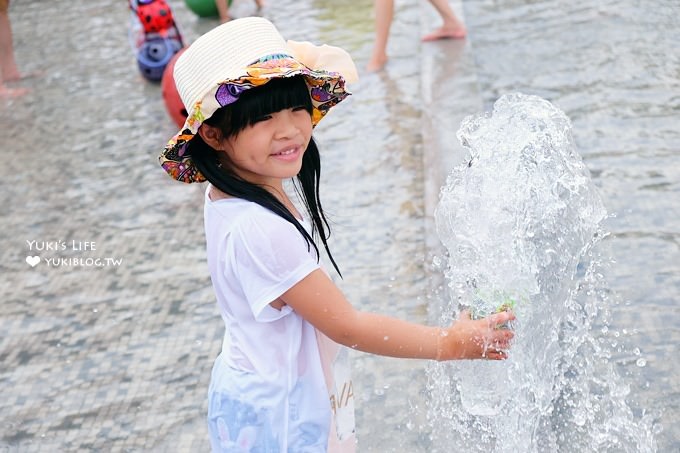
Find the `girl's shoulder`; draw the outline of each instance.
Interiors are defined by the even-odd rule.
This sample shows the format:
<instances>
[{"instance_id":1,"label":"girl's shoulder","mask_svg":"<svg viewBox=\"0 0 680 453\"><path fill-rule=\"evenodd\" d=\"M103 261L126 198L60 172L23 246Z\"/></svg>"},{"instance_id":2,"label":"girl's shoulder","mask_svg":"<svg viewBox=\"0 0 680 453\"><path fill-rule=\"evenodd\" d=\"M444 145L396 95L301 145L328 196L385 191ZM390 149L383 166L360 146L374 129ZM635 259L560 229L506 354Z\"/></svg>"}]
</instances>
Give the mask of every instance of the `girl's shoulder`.
<instances>
[{"instance_id":1,"label":"girl's shoulder","mask_svg":"<svg viewBox=\"0 0 680 453\"><path fill-rule=\"evenodd\" d=\"M275 230L282 231L291 228L296 231L295 227L289 222L275 213L264 207L254 202L234 197L222 198L211 200L206 191L205 206L205 218L206 222L218 222L223 226L228 226L230 230L242 230L246 232L250 231L254 228L268 232Z\"/></svg>"}]
</instances>

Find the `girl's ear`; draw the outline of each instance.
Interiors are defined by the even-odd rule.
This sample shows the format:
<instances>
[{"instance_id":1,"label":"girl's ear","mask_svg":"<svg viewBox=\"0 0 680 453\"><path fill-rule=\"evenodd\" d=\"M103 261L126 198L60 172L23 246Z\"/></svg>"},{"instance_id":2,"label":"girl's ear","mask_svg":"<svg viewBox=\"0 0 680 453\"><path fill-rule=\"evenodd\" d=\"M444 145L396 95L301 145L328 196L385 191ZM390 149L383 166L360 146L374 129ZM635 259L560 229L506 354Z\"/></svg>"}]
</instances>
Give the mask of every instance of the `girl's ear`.
<instances>
[{"instance_id":1,"label":"girl's ear","mask_svg":"<svg viewBox=\"0 0 680 453\"><path fill-rule=\"evenodd\" d=\"M198 133L205 143L211 147L216 150L220 150L222 148L221 145L222 140L221 131L217 127L213 126L203 123L199 128Z\"/></svg>"}]
</instances>

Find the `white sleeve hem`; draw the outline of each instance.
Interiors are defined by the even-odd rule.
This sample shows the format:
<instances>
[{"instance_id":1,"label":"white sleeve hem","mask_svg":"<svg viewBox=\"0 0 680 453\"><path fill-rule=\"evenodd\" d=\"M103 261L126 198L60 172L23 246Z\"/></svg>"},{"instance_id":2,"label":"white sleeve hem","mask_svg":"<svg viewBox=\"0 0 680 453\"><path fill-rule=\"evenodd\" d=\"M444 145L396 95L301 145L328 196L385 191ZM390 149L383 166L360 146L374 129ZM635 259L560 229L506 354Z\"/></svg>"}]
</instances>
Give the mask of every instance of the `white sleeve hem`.
<instances>
[{"instance_id":1,"label":"white sleeve hem","mask_svg":"<svg viewBox=\"0 0 680 453\"><path fill-rule=\"evenodd\" d=\"M293 271L284 279L280 283L273 287L269 288L252 303L252 311L256 320L262 322L268 322L281 318L292 311L291 307L285 306L279 311L272 307L275 313L268 312L266 314L265 309L269 304L273 302L303 279L314 271L321 268L318 263L311 261L307 261Z\"/></svg>"}]
</instances>

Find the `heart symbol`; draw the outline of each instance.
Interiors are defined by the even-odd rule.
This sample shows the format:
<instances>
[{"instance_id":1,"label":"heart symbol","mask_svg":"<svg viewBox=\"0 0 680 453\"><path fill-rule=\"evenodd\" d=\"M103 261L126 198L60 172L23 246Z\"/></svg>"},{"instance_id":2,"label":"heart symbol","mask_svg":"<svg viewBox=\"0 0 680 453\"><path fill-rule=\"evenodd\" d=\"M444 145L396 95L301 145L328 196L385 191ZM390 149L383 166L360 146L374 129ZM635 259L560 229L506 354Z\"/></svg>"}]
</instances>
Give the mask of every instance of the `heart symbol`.
<instances>
[{"instance_id":1,"label":"heart symbol","mask_svg":"<svg viewBox=\"0 0 680 453\"><path fill-rule=\"evenodd\" d=\"M40 257L38 256L28 256L26 257L26 261L31 267L35 267L40 261Z\"/></svg>"}]
</instances>

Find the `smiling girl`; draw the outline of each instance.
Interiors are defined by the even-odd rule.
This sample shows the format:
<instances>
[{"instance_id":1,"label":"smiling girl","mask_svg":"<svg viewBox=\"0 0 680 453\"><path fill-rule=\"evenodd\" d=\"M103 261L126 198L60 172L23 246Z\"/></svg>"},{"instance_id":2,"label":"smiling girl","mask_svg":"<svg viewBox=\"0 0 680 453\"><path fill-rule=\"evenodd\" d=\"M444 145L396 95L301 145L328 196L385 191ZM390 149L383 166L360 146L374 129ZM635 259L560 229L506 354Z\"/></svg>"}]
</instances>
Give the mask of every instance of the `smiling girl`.
<instances>
[{"instance_id":1,"label":"smiling girl","mask_svg":"<svg viewBox=\"0 0 680 453\"><path fill-rule=\"evenodd\" d=\"M338 274L339 269L327 245L329 229L319 197L320 154L312 136L313 129L331 108L348 96L344 82L356 79L356 70L349 54L338 48L285 41L270 21L254 17L229 21L202 36L176 61L174 79L189 116L182 131L170 140L160 158L161 165L173 178L187 183L209 181L204 206L208 263L219 309L226 328L224 346L214 365L209 392L208 422L212 451L304 452L355 451L353 404L354 396L346 346L366 352L394 357L442 360L486 358L504 359L513 332L496 328L515 317L506 311L475 322L466 315L448 327L430 327L358 310L351 305L320 264L319 239ZM298 210L284 188L284 182L293 178L304 212Z\"/></svg>"}]
</instances>

